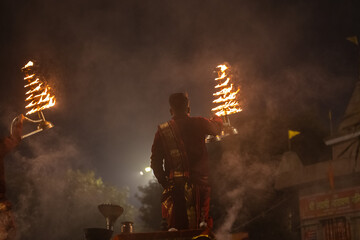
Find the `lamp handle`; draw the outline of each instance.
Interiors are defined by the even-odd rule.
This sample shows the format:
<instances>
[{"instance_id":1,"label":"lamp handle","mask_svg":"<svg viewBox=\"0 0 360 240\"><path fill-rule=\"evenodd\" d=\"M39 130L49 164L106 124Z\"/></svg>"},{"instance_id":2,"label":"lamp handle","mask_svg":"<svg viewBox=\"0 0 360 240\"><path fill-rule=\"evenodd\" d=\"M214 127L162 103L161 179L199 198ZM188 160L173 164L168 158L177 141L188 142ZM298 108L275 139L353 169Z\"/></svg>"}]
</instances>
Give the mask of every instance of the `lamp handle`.
<instances>
[{"instance_id":1,"label":"lamp handle","mask_svg":"<svg viewBox=\"0 0 360 240\"><path fill-rule=\"evenodd\" d=\"M29 133L22 136L21 135L21 139L23 139L30 136L42 131L44 130L42 129L38 129L34 131Z\"/></svg>"},{"instance_id":2,"label":"lamp handle","mask_svg":"<svg viewBox=\"0 0 360 240\"><path fill-rule=\"evenodd\" d=\"M24 119L30 122L37 123L39 123L45 121L42 112L41 111L41 115L38 116L42 119L34 120L32 119L24 116ZM43 129L38 129L34 131L29 133L22 136L21 135L21 139L23 139L39 132L43 131ZM10 128L10 134L13 135L13 125L14 125L17 120L18 122L18 120L21 115L19 115L15 117L12 121Z\"/></svg>"}]
</instances>

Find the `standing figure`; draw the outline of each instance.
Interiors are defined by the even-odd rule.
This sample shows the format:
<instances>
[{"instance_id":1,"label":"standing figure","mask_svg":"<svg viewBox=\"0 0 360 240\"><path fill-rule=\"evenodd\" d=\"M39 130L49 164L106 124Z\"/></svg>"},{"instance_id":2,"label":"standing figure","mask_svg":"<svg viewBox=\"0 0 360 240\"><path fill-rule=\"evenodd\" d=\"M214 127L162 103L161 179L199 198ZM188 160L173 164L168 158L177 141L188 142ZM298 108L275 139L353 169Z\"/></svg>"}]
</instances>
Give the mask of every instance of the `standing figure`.
<instances>
[{"instance_id":1,"label":"standing figure","mask_svg":"<svg viewBox=\"0 0 360 240\"><path fill-rule=\"evenodd\" d=\"M4 163L4 159L5 155L15 148L19 144L21 140L23 121L24 117L22 114L19 119L15 124L11 135L0 140L0 240L9 240L15 238L15 226L11 210L11 203L7 199L5 195L5 178Z\"/></svg>"},{"instance_id":2,"label":"standing figure","mask_svg":"<svg viewBox=\"0 0 360 240\"><path fill-rule=\"evenodd\" d=\"M186 93L175 93L169 96L171 120L159 125L152 145L151 166L155 176L164 189L162 197L162 216L167 222L168 228L177 230L186 229L196 229L200 227L212 227L212 220L209 216L210 200L210 188L208 180L209 170L208 156L205 141L206 135L217 135L221 132L222 126L222 122L221 118L216 116L209 120L202 117L190 117L189 99Z\"/></svg>"}]
</instances>

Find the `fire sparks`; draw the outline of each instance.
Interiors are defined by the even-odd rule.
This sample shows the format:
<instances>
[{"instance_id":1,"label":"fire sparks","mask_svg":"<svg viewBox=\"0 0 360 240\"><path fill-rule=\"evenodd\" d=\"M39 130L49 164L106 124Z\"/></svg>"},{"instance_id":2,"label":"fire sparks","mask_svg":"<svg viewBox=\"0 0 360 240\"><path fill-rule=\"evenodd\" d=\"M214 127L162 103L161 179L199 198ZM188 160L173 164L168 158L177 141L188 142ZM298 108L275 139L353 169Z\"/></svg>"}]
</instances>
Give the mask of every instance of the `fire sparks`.
<instances>
[{"instance_id":1,"label":"fire sparks","mask_svg":"<svg viewBox=\"0 0 360 240\"><path fill-rule=\"evenodd\" d=\"M22 69L25 75L24 80L26 82L24 88L27 90L25 94L26 98L25 101L27 105L25 107L29 111L25 114L28 115L38 112L51 107L55 105L55 96L51 92L51 88L41 79L36 70L32 61L29 61Z\"/></svg>"},{"instance_id":2,"label":"fire sparks","mask_svg":"<svg viewBox=\"0 0 360 240\"><path fill-rule=\"evenodd\" d=\"M234 87L232 83L229 82L231 81L230 74L230 67L224 64L216 67L217 78L214 80L220 82L215 87L218 91L212 94L217 98L212 102L219 105L213 108L212 111L218 116L224 116L228 115L242 111L239 103L237 100L237 95L240 90L238 89L234 90Z\"/></svg>"}]
</instances>

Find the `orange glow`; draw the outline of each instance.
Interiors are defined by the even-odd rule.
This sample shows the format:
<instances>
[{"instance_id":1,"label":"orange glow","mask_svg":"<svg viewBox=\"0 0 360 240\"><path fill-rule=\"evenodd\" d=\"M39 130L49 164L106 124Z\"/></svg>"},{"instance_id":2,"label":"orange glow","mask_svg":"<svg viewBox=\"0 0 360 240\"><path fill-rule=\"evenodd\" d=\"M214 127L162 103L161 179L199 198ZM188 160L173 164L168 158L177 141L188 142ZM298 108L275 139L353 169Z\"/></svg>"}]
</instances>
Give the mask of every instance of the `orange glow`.
<instances>
[{"instance_id":1,"label":"orange glow","mask_svg":"<svg viewBox=\"0 0 360 240\"><path fill-rule=\"evenodd\" d=\"M222 75L217 78L214 79L217 80L221 80L225 78L226 76L226 75L224 72Z\"/></svg>"},{"instance_id":2,"label":"orange glow","mask_svg":"<svg viewBox=\"0 0 360 240\"><path fill-rule=\"evenodd\" d=\"M33 62L31 61L30 61L21 69L27 69L25 68L32 67L33 66Z\"/></svg>"},{"instance_id":3,"label":"orange glow","mask_svg":"<svg viewBox=\"0 0 360 240\"><path fill-rule=\"evenodd\" d=\"M225 95L229 93L231 93L231 91L233 86L231 83L230 87L225 88L221 88L223 89L213 94L214 96Z\"/></svg>"},{"instance_id":4,"label":"orange glow","mask_svg":"<svg viewBox=\"0 0 360 240\"><path fill-rule=\"evenodd\" d=\"M24 86L24 88L31 86L35 84L39 83L39 78L36 79L36 80Z\"/></svg>"},{"instance_id":5,"label":"orange glow","mask_svg":"<svg viewBox=\"0 0 360 240\"><path fill-rule=\"evenodd\" d=\"M41 82L38 86L33 89L31 89L27 92L24 94L26 95L30 94L34 92L40 91L41 89L42 84Z\"/></svg>"},{"instance_id":6,"label":"orange glow","mask_svg":"<svg viewBox=\"0 0 360 240\"><path fill-rule=\"evenodd\" d=\"M212 103L219 104L211 110L218 116L224 116L228 115L242 111L239 103L237 100L237 95L241 89L235 89L232 83L230 84L231 79L230 74L230 70L228 66L224 64L216 66L217 79L216 77L214 81L221 81L215 87L218 91L212 94L217 97Z\"/></svg>"},{"instance_id":7,"label":"orange glow","mask_svg":"<svg viewBox=\"0 0 360 240\"><path fill-rule=\"evenodd\" d=\"M224 71L228 69L228 68L224 63L223 65L218 65L217 68L220 68L221 73L222 72L226 72Z\"/></svg>"},{"instance_id":8,"label":"orange glow","mask_svg":"<svg viewBox=\"0 0 360 240\"><path fill-rule=\"evenodd\" d=\"M25 73L24 79L27 83L23 86L26 90L25 97L26 97L25 101L27 105L24 107L29 111L25 114L28 115L38 112L51 107L55 105L56 102L55 97L51 92L50 88L45 81L42 80L38 74L33 68L35 64L31 60L21 69Z\"/></svg>"},{"instance_id":9,"label":"orange glow","mask_svg":"<svg viewBox=\"0 0 360 240\"><path fill-rule=\"evenodd\" d=\"M24 80L27 80L32 78L36 75L34 74L30 75L29 75L24 78Z\"/></svg>"},{"instance_id":10,"label":"orange glow","mask_svg":"<svg viewBox=\"0 0 360 240\"><path fill-rule=\"evenodd\" d=\"M228 82L229 84L230 78L227 78L227 79L224 83L216 85L215 88L219 88L222 87L227 86Z\"/></svg>"}]
</instances>

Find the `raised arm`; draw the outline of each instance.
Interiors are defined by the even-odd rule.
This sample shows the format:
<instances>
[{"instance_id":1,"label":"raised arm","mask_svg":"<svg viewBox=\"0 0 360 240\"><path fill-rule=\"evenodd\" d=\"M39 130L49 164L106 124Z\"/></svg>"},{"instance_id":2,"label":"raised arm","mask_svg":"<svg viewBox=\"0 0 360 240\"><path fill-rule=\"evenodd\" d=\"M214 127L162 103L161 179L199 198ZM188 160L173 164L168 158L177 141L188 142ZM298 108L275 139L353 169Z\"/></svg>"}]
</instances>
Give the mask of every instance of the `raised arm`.
<instances>
[{"instance_id":1,"label":"raised arm","mask_svg":"<svg viewBox=\"0 0 360 240\"><path fill-rule=\"evenodd\" d=\"M14 125L13 130L13 131L10 136L5 137L4 139L0 140L0 157L3 158L7 153L11 151L20 143L21 139L23 124L24 117L22 114L18 119Z\"/></svg>"},{"instance_id":2,"label":"raised arm","mask_svg":"<svg viewBox=\"0 0 360 240\"><path fill-rule=\"evenodd\" d=\"M223 126L223 122L221 118L215 115L210 119L206 119L204 118L205 133L209 135L219 135L221 132Z\"/></svg>"}]
</instances>

